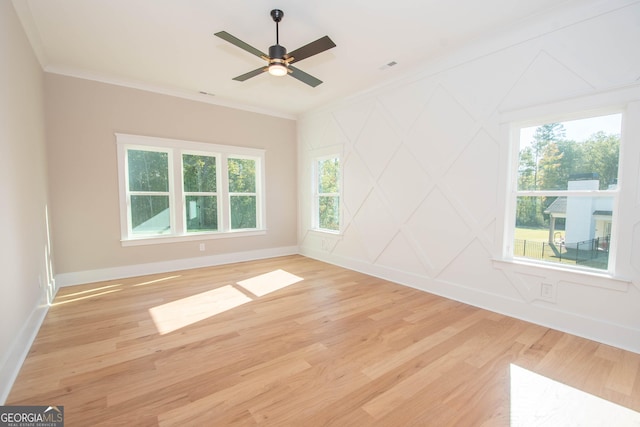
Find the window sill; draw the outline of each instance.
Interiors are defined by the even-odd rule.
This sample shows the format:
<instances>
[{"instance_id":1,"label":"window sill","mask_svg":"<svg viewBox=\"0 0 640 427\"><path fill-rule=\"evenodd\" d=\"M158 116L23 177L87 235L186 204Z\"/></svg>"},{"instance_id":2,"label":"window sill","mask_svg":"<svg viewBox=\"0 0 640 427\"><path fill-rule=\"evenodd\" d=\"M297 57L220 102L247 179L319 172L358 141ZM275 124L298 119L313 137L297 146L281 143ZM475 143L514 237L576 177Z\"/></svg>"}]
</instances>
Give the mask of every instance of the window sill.
<instances>
[{"instance_id":1,"label":"window sill","mask_svg":"<svg viewBox=\"0 0 640 427\"><path fill-rule=\"evenodd\" d=\"M334 236L337 238L341 238L343 234L339 231L327 230L329 229L310 228L312 229L309 229L310 232L325 236Z\"/></svg>"},{"instance_id":2,"label":"window sill","mask_svg":"<svg viewBox=\"0 0 640 427\"><path fill-rule=\"evenodd\" d=\"M586 268L572 268L546 264L519 259L494 259L492 261L495 268L502 270L508 270L526 274L536 275L553 276L558 281L563 281L613 290L622 291L627 291L632 282L630 280L614 276L608 273Z\"/></svg>"},{"instance_id":3,"label":"window sill","mask_svg":"<svg viewBox=\"0 0 640 427\"><path fill-rule=\"evenodd\" d=\"M181 235L159 236L148 236L124 239L121 240L122 247L161 244L185 242L205 240L210 240L227 238L248 237L253 236L266 235L266 229L261 229L259 230L244 230L220 232L212 232L192 233Z\"/></svg>"}]
</instances>

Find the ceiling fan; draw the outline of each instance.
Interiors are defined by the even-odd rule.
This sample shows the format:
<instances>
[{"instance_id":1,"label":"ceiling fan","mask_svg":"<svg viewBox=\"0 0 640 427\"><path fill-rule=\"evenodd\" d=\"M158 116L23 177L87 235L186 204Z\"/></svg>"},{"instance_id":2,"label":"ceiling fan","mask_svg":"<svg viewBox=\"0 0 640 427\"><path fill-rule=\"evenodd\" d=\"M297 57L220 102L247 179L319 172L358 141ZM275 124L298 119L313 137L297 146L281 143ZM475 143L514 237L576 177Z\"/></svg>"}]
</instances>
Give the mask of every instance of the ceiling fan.
<instances>
[{"instance_id":1,"label":"ceiling fan","mask_svg":"<svg viewBox=\"0 0 640 427\"><path fill-rule=\"evenodd\" d=\"M244 81L268 71L271 75L280 76L289 75L313 87L318 86L322 81L292 66L292 64L335 47L335 44L327 35L293 51L288 54L285 47L279 44L279 30L278 25L284 15L283 10L275 9L269 13L276 24L276 44L269 47L269 56L223 30L215 35L232 44L242 49L267 61L268 65L233 78L233 80L240 81Z\"/></svg>"}]
</instances>

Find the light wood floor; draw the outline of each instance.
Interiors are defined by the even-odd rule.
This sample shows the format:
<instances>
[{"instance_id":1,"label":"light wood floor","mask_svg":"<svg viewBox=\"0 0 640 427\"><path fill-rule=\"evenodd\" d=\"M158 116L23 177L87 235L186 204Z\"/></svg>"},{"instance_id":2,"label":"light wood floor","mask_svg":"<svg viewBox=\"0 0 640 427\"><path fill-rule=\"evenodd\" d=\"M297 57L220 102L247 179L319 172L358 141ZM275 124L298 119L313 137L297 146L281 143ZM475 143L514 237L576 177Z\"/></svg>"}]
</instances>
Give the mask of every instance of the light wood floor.
<instances>
[{"instance_id":1,"label":"light wood floor","mask_svg":"<svg viewBox=\"0 0 640 427\"><path fill-rule=\"evenodd\" d=\"M223 426L228 425L359 426L460 426L557 425L557 419L573 419L572 413L556 407L551 414L528 389L533 387L531 376L552 383L561 383L640 413L640 355L483 310L300 256L294 256L63 288L55 299L6 404L64 405L67 426L125 425L130 426ZM524 404L540 409L538 414L513 413ZM556 393L548 389L537 396Z\"/></svg>"}]
</instances>

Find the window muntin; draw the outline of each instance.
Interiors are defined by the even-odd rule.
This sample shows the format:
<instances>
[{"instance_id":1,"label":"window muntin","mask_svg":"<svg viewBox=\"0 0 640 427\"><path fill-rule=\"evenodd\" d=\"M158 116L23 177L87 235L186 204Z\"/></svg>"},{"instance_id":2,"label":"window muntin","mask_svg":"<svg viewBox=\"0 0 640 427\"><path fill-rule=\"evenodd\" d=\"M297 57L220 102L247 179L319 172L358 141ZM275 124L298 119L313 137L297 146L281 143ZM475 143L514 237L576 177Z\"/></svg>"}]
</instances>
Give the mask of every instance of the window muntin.
<instances>
[{"instance_id":1,"label":"window muntin","mask_svg":"<svg viewBox=\"0 0 640 427\"><path fill-rule=\"evenodd\" d=\"M315 198L314 221L316 229L325 231L338 232L340 228L340 162L339 157L334 155L316 159L315 164Z\"/></svg>"},{"instance_id":2,"label":"window muntin","mask_svg":"<svg viewBox=\"0 0 640 427\"><path fill-rule=\"evenodd\" d=\"M264 168L264 150L122 134L116 134L118 150L118 164L120 186L121 236L124 245L131 245L188 240L192 238L203 238L226 237L236 233L244 235L264 233ZM241 173L233 174L234 168L242 169ZM229 165L233 171L229 175Z\"/></svg>"},{"instance_id":3,"label":"window muntin","mask_svg":"<svg viewBox=\"0 0 640 427\"><path fill-rule=\"evenodd\" d=\"M621 125L621 113L570 121L545 123L539 126L519 128L519 145L513 209L514 224L513 243L510 247L512 256L549 263L590 268L609 271L609 253L615 240L610 233L613 229L618 196L617 184Z\"/></svg>"}]
</instances>

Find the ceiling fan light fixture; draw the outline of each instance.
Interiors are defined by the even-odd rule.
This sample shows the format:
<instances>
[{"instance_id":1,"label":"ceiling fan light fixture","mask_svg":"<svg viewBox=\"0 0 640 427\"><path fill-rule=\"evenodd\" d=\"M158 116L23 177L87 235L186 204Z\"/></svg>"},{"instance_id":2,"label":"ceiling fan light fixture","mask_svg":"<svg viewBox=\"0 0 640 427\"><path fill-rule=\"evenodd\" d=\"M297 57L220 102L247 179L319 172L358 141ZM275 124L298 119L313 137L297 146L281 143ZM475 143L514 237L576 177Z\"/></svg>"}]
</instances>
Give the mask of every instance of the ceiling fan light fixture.
<instances>
[{"instance_id":1,"label":"ceiling fan light fixture","mask_svg":"<svg viewBox=\"0 0 640 427\"><path fill-rule=\"evenodd\" d=\"M284 64L280 62L271 62L273 63L269 64L268 70L269 74L273 75L274 76L284 76L288 74L288 69L285 64Z\"/></svg>"}]
</instances>

